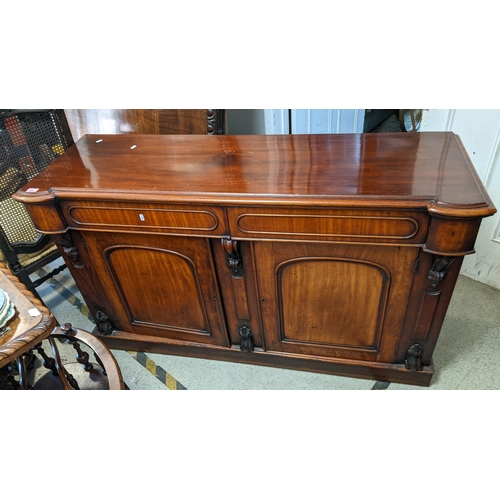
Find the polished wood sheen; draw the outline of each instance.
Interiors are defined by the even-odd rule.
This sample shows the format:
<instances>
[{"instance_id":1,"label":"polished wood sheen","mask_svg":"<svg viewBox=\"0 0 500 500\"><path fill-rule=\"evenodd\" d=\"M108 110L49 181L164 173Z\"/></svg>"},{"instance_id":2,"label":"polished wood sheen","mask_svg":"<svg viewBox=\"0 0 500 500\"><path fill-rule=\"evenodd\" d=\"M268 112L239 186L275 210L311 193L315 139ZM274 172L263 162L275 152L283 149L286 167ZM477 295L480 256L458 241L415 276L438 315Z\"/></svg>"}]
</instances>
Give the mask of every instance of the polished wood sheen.
<instances>
[{"instance_id":1,"label":"polished wood sheen","mask_svg":"<svg viewBox=\"0 0 500 500\"><path fill-rule=\"evenodd\" d=\"M143 232L162 232L167 231L182 234L191 234L194 229L202 234L223 235L227 233L224 210L218 207L211 207L194 205L187 207L176 205L163 205L159 207L154 204L142 204L139 208L136 204L124 203L115 203L107 202L101 205L85 201L77 204L62 202L60 207L68 220L71 228L75 229L100 230L116 231L122 229L131 229Z\"/></svg>"},{"instance_id":2,"label":"polished wood sheen","mask_svg":"<svg viewBox=\"0 0 500 500\"><path fill-rule=\"evenodd\" d=\"M64 112L73 137L76 141L86 134L126 134L130 133L139 134L212 134L223 133L224 127L224 115L223 110L191 109L65 109Z\"/></svg>"},{"instance_id":3,"label":"polished wood sheen","mask_svg":"<svg viewBox=\"0 0 500 500\"><path fill-rule=\"evenodd\" d=\"M142 350L416 384L428 386L434 372L433 353L464 255L470 254L482 219L496 212L459 139L453 133L396 133L380 134L245 136L165 135L86 135L14 197L26 204L40 232L52 234L94 316L100 338L112 348Z\"/></svg>"},{"instance_id":4,"label":"polished wood sheen","mask_svg":"<svg viewBox=\"0 0 500 500\"><path fill-rule=\"evenodd\" d=\"M406 298L410 290L414 263L418 253L418 248L390 246L350 245L341 244L332 246L323 244L277 242L273 243L256 242L255 247L260 297L262 301L262 315L267 347L273 350L301 354L328 355L334 357L348 357L352 359L385 361L393 358L399 337L395 333L401 331L405 310L400 305Z\"/></svg>"},{"instance_id":5,"label":"polished wood sheen","mask_svg":"<svg viewBox=\"0 0 500 500\"><path fill-rule=\"evenodd\" d=\"M393 243L404 242L421 243L425 241L428 214L400 210L396 211L381 210L317 209L313 210L273 208L255 208L250 209L246 208L228 208L228 216L231 234L240 239L277 239L281 238L303 240L366 242L382 242Z\"/></svg>"},{"instance_id":6,"label":"polished wood sheen","mask_svg":"<svg viewBox=\"0 0 500 500\"><path fill-rule=\"evenodd\" d=\"M146 200L167 202L171 200L180 201L188 195L191 201L202 200L232 204L261 202L267 204L319 206L368 207L419 207L441 216L481 217L495 213L491 201L483 188L456 134L442 133L251 136L221 136L121 135L115 136L89 135L83 138L54 163L58 167L47 169L27 186L39 190L35 195L25 197L23 188L16 198L26 200L37 197L40 202L43 194L50 198L57 192L59 199L77 196L83 199L109 198L112 193L114 200L135 200L138 193Z\"/></svg>"},{"instance_id":7,"label":"polished wood sheen","mask_svg":"<svg viewBox=\"0 0 500 500\"><path fill-rule=\"evenodd\" d=\"M182 340L227 345L225 329L220 308L219 292L216 283L209 243L206 239L134 234L96 233L85 233L84 238L90 258L96 263L95 268L103 286L112 311L118 316L113 326L139 334L154 335Z\"/></svg>"}]
</instances>

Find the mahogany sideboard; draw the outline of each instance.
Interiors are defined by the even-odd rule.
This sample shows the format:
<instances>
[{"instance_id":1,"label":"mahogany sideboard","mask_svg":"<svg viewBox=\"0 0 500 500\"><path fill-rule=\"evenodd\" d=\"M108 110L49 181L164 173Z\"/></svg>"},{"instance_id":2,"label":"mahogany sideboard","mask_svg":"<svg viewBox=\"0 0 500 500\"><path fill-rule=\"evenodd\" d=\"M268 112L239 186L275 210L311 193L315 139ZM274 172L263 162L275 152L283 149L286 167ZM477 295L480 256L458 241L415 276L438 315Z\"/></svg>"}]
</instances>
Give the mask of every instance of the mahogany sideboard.
<instances>
[{"instance_id":1,"label":"mahogany sideboard","mask_svg":"<svg viewBox=\"0 0 500 500\"><path fill-rule=\"evenodd\" d=\"M250 136L136 135L86 135L13 197L26 204L39 232L51 234L94 316L100 338L110 347L215 359L429 386L434 371L432 356L464 256L474 252L474 243L482 219L496 212L458 136L452 133L414 133Z\"/></svg>"}]
</instances>

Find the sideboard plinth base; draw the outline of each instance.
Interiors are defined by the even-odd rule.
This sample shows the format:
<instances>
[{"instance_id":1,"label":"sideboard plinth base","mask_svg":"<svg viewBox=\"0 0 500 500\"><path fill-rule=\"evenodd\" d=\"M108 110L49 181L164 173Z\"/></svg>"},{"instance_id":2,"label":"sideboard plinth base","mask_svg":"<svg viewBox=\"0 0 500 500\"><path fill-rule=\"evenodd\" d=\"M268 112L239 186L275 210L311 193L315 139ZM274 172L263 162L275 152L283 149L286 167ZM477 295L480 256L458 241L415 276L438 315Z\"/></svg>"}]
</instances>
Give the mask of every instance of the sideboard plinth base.
<instances>
[{"instance_id":1,"label":"sideboard plinth base","mask_svg":"<svg viewBox=\"0 0 500 500\"><path fill-rule=\"evenodd\" d=\"M407 369L404 364L395 364L377 363L307 356L301 357L288 354L284 355L279 353L259 351L245 352L235 348L221 348L216 346L198 345L183 343L159 342L157 337L131 334L126 332L116 332L111 336L97 335L110 349L147 352L151 353L172 355L248 364L303 371L313 372L339 376L361 378L384 382L408 384L425 387L430 386L434 371L433 361L429 366L423 366L421 371L412 371Z\"/></svg>"}]
</instances>

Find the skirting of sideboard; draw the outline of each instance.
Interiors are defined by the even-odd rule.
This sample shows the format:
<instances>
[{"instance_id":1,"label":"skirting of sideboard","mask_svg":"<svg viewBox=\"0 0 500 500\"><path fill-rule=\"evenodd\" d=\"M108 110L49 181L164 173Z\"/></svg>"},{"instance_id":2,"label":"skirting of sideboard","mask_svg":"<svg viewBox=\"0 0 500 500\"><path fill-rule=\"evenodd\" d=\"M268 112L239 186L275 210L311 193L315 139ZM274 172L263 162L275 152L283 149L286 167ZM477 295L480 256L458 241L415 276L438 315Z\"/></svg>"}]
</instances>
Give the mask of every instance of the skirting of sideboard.
<instances>
[{"instance_id":1,"label":"skirting of sideboard","mask_svg":"<svg viewBox=\"0 0 500 500\"><path fill-rule=\"evenodd\" d=\"M309 356L301 356L265 351L244 352L236 348L224 348L202 344L158 342L158 338L118 331L111 335L101 335L95 330L94 333L111 349L133 351L141 351L153 353L249 364L294 370L320 373L332 375L360 378L395 383L400 383L428 387L434 374L434 365L432 360L430 366L423 366L421 371L408 370L403 364L392 364L367 362L336 358L325 358Z\"/></svg>"}]
</instances>

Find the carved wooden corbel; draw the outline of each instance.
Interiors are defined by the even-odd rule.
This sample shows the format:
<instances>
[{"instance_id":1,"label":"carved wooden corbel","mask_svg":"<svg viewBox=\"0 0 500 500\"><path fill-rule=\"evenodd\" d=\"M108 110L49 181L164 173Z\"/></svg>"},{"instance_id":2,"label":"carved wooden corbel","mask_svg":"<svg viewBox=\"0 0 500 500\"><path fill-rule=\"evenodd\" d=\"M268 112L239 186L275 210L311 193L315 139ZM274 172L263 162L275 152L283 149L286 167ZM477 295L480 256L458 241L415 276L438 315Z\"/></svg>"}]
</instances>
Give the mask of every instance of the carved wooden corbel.
<instances>
[{"instance_id":1,"label":"carved wooden corbel","mask_svg":"<svg viewBox=\"0 0 500 500\"><path fill-rule=\"evenodd\" d=\"M109 335L113 332L114 328L110 321L108 317L103 310L97 310L95 317L97 327L99 331L102 335Z\"/></svg>"},{"instance_id":2,"label":"carved wooden corbel","mask_svg":"<svg viewBox=\"0 0 500 500\"><path fill-rule=\"evenodd\" d=\"M215 135L217 130L216 126L216 122L217 114L215 110L211 109L207 109L207 133L210 135Z\"/></svg>"},{"instance_id":3,"label":"carved wooden corbel","mask_svg":"<svg viewBox=\"0 0 500 500\"><path fill-rule=\"evenodd\" d=\"M64 252L68 257L71 261L71 264L76 268L83 268L84 264L80 262L80 257L76 247L72 246L70 247L63 247Z\"/></svg>"},{"instance_id":4,"label":"carved wooden corbel","mask_svg":"<svg viewBox=\"0 0 500 500\"><path fill-rule=\"evenodd\" d=\"M422 371L422 361L423 349L421 345L416 343L409 348L407 352L407 356L405 360L405 368L412 371Z\"/></svg>"},{"instance_id":5,"label":"carved wooden corbel","mask_svg":"<svg viewBox=\"0 0 500 500\"><path fill-rule=\"evenodd\" d=\"M243 265L242 259L238 249L238 242L234 240L228 239L222 239L221 242L224 250L226 254L227 263L229 268L230 273L233 277L238 278L242 277L245 273L245 269Z\"/></svg>"},{"instance_id":6,"label":"carved wooden corbel","mask_svg":"<svg viewBox=\"0 0 500 500\"><path fill-rule=\"evenodd\" d=\"M65 254L69 259L74 268L81 269L85 267L83 262L81 262L79 253L73 242L70 234L66 233L66 234L57 235L55 239L56 243L60 244Z\"/></svg>"},{"instance_id":7,"label":"carved wooden corbel","mask_svg":"<svg viewBox=\"0 0 500 500\"><path fill-rule=\"evenodd\" d=\"M434 258L433 264L428 274L428 278L430 281L430 287L436 288L444 279L447 271L449 267L455 259L452 257L437 255Z\"/></svg>"},{"instance_id":8,"label":"carved wooden corbel","mask_svg":"<svg viewBox=\"0 0 500 500\"><path fill-rule=\"evenodd\" d=\"M252 352L254 347L251 329L246 325L240 326L238 331L240 336L240 350L247 352Z\"/></svg>"},{"instance_id":9,"label":"carved wooden corbel","mask_svg":"<svg viewBox=\"0 0 500 500\"><path fill-rule=\"evenodd\" d=\"M224 110L207 109L207 135L224 135Z\"/></svg>"}]
</instances>

